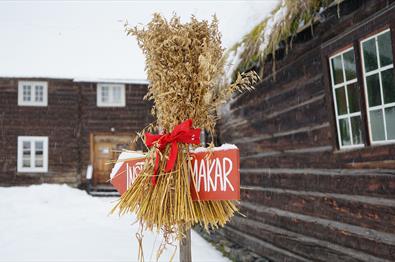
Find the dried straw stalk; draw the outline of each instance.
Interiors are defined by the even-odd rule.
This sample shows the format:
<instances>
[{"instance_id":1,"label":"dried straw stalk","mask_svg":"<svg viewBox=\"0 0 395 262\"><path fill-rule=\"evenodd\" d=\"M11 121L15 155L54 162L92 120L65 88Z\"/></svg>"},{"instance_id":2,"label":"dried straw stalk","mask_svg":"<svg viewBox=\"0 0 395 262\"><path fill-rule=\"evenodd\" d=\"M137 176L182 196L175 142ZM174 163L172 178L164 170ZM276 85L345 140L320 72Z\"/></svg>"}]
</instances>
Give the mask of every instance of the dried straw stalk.
<instances>
[{"instance_id":1,"label":"dried straw stalk","mask_svg":"<svg viewBox=\"0 0 395 262\"><path fill-rule=\"evenodd\" d=\"M218 30L218 20L214 17L210 25L207 21L198 21L194 16L189 23L182 24L179 17L174 16L169 22L156 13L150 23L144 28L127 28L128 34L135 36L146 57L146 69L150 84L146 99L155 101L152 114L157 117L156 128L160 128L166 132L171 132L175 126L188 119L193 119L194 127L204 129L213 134L216 121L216 110L217 106L227 101L235 91L242 91L250 90L258 78L255 72L239 75L235 83L224 88L220 86L219 80L224 72L223 50L221 46L220 34ZM156 187L151 184L154 165L155 148L150 148L144 168L131 187L124 194L114 209L118 208L121 213L134 212L147 229L152 230L163 231L165 236L172 234L178 239L183 238L183 233L193 225L198 223L207 229L222 226L232 217L237 208L234 201L192 201L190 190L191 160L189 153L190 145L180 144L175 169L169 173L163 172L170 147L168 145L161 158L160 167Z\"/></svg>"}]
</instances>

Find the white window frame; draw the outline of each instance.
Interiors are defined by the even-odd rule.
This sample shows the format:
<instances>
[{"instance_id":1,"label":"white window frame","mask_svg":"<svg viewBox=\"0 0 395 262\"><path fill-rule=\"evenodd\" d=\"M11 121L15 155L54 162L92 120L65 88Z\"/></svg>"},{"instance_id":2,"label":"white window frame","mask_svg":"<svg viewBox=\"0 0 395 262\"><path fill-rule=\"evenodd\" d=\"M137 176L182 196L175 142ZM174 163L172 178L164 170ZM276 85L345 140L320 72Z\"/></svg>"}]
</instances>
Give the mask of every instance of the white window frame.
<instances>
[{"instance_id":1,"label":"white window frame","mask_svg":"<svg viewBox=\"0 0 395 262\"><path fill-rule=\"evenodd\" d=\"M125 94L125 85L123 84L114 84L102 83L98 83L97 86L97 106L100 107L125 107L126 103ZM102 89L104 86L109 87L109 101L107 102L103 102L102 97ZM116 88L121 88L121 97L119 102L115 102L113 95L113 89Z\"/></svg>"},{"instance_id":2,"label":"white window frame","mask_svg":"<svg viewBox=\"0 0 395 262\"><path fill-rule=\"evenodd\" d=\"M47 106L48 104L48 83L44 81L18 81L18 106ZM24 86L27 85L31 86L31 100L29 101L25 101L23 95L23 86ZM36 89L37 86L43 86L43 101L35 101L35 97Z\"/></svg>"},{"instance_id":3,"label":"white window frame","mask_svg":"<svg viewBox=\"0 0 395 262\"><path fill-rule=\"evenodd\" d=\"M34 173L44 173L48 172L48 137L42 136L18 136L18 140L17 144L18 148L17 154L17 172L22 173L27 173L25 172ZM43 142L43 167L35 167L35 152L36 154L35 147L35 141L39 141ZM30 167L23 167L23 142L24 142L26 141L30 142Z\"/></svg>"},{"instance_id":4,"label":"white window frame","mask_svg":"<svg viewBox=\"0 0 395 262\"><path fill-rule=\"evenodd\" d=\"M329 61L331 80L332 94L334 103L337 132L338 143L340 149L347 149L360 148L365 146L365 144L353 144L353 137L351 123L351 117L360 116L361 118L362 111L361 107L360 112L348 113L344 114L340 116L338 112L338 109L336 97L336 89L339 88L344 87L345 91L347 111L349 111L348 90L347 86L351 84L356 83L358 80L357 76L353 79L348 81L346 80L345 69L344 65L343 54L351 50L354 50L353 46L346 49L336 53L329 57ZM342 60L342 66L343 70L342 70L344 82L337 84L335 84L332 65L332 59L340 55L342 56L341 62ZM339 120L342 119L348 119L348 123L350 131L350 135L351 145L342 145L340 129ZM357 67L355 56L355 50L354 52L354 56L355 66Z\"/></svg>"},{"instance_id":5,"label":"white window frame","mask_svg":"<svg viewBox=\"0 0 395 262\"><path fill-rule=\"evenodd\" d=\"M378 33L364 39L360 41L360 53L362 61L363 80L364 86L365 97L366 111L368 123L368 128L369 140L372 145L395 143L395 139L388 140L386 123L385 114L385 108L395 106L395 102L386 104L384 104L384 97L382 83L381 72L390 69L394 67L394 64L389 65L382 67L381 66L379 50L378 51L377 37L387 32L390 32L390 27ZM369 107L368 94L366 78L369 76L378 73L379 77L380 90L381 94L381 100L383 103L383 105ZM364 57L363 50L363 43L370 40L370 39L375 38L375 43L377 58L377 62L378 68L370 72L366 73ZM372 131L370 117L370 111L376 110L380 108L383 114L384 130L385 140L373 141L372 136Z\"/></svg>"}]
</instances>

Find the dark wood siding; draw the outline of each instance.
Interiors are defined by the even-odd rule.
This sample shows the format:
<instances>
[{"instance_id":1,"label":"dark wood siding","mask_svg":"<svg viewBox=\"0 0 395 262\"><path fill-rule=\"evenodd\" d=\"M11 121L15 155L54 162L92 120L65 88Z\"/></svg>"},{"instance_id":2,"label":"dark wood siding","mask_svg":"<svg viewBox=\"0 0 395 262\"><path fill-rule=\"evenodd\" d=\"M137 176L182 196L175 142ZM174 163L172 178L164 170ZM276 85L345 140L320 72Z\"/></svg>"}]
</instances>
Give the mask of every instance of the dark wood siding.
<instances>
[{"instance_id":1,"label":"dark wood siding","mask_svg":"<svg viewBox=\"0 0 395 262\"><path fill-rule=\"evenodd\" d=\"M338 150L331 90L329 79L328 56L347 45L357 44L360 38L380 28L390 27L394 36L395 8L393 1L344 1L339 7L333 6L322 14L324 21L315 25L312 36L310 28L299 33L290 52L276 62L276 72L274 80L269 60L266 66L266 76L253 92L238 96L221 110L221 120L219 126L219 138L222 143L235 143L241 150L241 212L247 217L237 216L222 230L226 237L248 247L256 253L276 261L395 261L395 145L369 146L353 150ZM340 19L336 14L340 10Z\"/></svg>"},{"instance_id":2,"label":"dark wood siding","mask_svg":"<svg viewBox=\"0 0 395 262\"><path fill-rule=\"evenodd\" d=\"M0 185L18 185L42 183L65 183L76 185L79 183L78 168L79 156L78 141L79 127L78 116L79 100L78 89L73 86L74 84L72 80L52 79L45 79L39 78L31 79L0 78L0 148ZM17 173L17 136L48 136L48 173ZM42 107L22 106L18 106L18 80L48 81L48 106Z\"/></svg>"},{"instance_id":3,"label":"dark wood siding","mask_svg":"<svg viewBox=\"0 0 395 262\"><path fill-rule=\"evenodd\" d=\"M96 83L75 82L71 79L25 78L0 78L0 185L24 185L42 183L65 183L76 186L84 182L86 168L90 161L90 134L102 132L111 133L111 128L115 129L114 133L131 133L142 130L151 120L150 113L151 104L142 100L147 91L147 84L126 84L125 94L126 98L126 107L118 108L101 108L96 105ZM17 173L17 136L48 136L48 173ZM48 81L48 106L43 107L23 106L18 106L18 84L19 80Z\"/></svg>"},{"instance_id":4,"label":"dark wood siding","mask_svg":"<svg viewBox=\"0 0 395 262\"><path fill-rule=\"evenodd\" d=\"M120 133L132 135L141 130L150 123L153 119L150 114L151 104L143 99L143 98L147 92L147 84L125 84L125 91L126 107L97 107L96 95L97 83L85 83L81 82L76 84L81 92L81 144L81 167L84 174L88 164L90 164L90 134L95 133L112 133L111 128L114 128L114 134ZM138 149L143 149L140 144Z\"/></svg>"}]
</instances>

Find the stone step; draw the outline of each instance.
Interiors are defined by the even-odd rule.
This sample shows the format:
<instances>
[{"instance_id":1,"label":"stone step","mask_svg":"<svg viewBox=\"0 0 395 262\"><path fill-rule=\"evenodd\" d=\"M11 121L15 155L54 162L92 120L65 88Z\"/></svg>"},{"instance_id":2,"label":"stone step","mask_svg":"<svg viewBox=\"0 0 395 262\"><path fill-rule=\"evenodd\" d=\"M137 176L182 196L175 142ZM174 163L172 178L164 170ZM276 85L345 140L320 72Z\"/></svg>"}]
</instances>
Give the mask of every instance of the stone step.
<instances>
[{"instance_id":1,"label":"stone step","mask_svg":"<svg viewBox=\"0 0 395 262\"><path fill-rule=\"evenodd\" d=\"M95 191L91 191L88 193L92 196L97 197L120 197L120 195L117 191L113 192L109 192Z\"/></svg>"}]
</instances>

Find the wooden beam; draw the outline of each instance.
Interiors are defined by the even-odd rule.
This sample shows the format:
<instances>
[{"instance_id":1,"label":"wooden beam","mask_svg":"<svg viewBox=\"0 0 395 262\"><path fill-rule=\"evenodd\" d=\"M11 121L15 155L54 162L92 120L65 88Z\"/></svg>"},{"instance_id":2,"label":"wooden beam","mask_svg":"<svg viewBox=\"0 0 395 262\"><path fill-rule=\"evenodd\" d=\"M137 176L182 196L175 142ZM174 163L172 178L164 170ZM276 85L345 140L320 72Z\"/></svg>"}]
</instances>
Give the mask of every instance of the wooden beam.
<instances>
[{"instance_id":1,"label":"wooden beam","mask_svg":"<svg viewBox=\"0 0 395 262\"><path fill-rule=\"evenodd\" d=\"M191 254L191 229L188 229L185 233L185 239L184 237L181 241L180 239L180 262L190 262L192 261Z\"/></svg>"}]
</instances>

